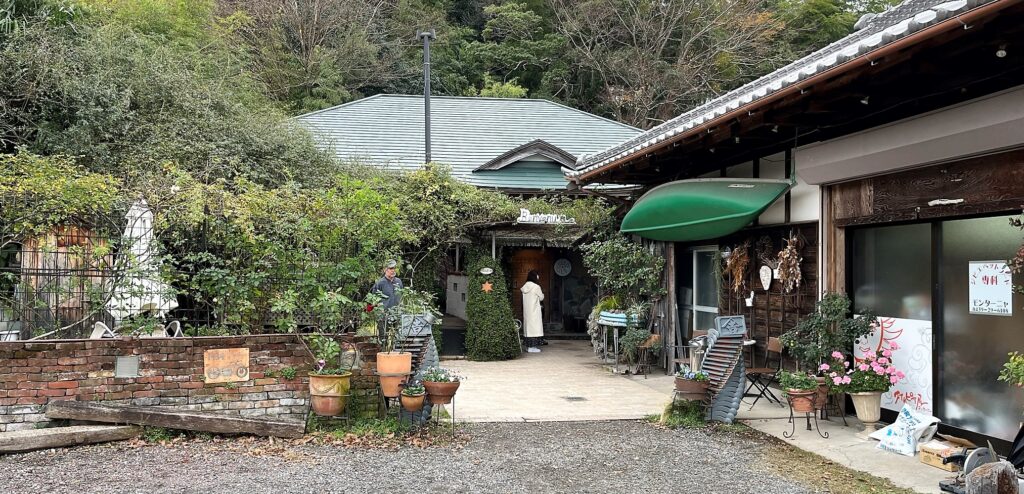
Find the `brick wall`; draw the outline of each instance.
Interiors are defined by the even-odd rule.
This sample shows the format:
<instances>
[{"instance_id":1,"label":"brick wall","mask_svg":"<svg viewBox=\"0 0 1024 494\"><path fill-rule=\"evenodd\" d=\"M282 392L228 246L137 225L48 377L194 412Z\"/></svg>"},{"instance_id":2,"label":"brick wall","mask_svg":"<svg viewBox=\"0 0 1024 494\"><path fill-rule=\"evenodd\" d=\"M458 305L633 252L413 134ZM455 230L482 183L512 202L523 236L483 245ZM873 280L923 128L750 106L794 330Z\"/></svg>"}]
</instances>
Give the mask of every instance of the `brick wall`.
<instances>
[{"instance_id":1,"label":"brick wall","mask_svg":"<svg viewBox=\"0 0 1024 494\"><path fill-rule=\"evenodd\" d=\"M303 420L308 410L308 374L311 358L304 347L294 335L253 335L229 337L165 338L150 339L128 338L94 340L26 341L0 343L0 432L34 428L48 421L43 414L46 403L52 400L100 401L141 406L173 407L185 410L200 410L251 417L267 416ZM204 351L218 348L249 348L249 381L229 384L209 384L204 382ZM361 409L377 410L376 380L374 376L376 346L359 342L364 358L362 368L354 375L353 390ZM114 378L117 356L139 356L139 378ZM289 380L280 375L281 368L296 368L296 377Z\"/></svg>"}]
</instances>

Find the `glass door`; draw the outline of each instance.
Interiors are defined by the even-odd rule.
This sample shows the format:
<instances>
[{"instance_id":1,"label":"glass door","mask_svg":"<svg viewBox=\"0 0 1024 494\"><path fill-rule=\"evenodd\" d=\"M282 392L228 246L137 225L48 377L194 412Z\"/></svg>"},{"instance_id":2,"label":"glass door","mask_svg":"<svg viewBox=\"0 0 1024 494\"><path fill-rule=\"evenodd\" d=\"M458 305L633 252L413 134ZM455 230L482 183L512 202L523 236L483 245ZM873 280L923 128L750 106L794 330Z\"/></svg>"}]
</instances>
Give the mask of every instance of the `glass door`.
<instances>
[{"instance_id":1,"label":"glass door","mask_svg":"<svg viewBox=\"0 0 1024 494\"><path fill-rule=\"evenodd\" d=\"M694 330L705 331L714 328L715 319L718 315L718 308L719 288L714 266L715 255L717 251L717 246L705 246L690 249L692 260L692 291L693 297L689 304L693 315L691 326Z\"/></svg>"}]
</instances>

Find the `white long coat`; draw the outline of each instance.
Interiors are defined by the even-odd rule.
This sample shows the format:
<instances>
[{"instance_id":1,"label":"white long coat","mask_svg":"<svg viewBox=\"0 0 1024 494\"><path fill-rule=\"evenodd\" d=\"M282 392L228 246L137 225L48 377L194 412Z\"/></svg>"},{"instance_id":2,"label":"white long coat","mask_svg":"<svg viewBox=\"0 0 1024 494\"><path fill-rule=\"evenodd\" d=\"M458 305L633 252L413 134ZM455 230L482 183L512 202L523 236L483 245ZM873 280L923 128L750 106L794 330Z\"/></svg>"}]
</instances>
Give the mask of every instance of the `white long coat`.
<instances>
[{"instance_id":1,"label":"white long coat","mask_svg":"<svg viewBox=\"0 0 1024 494\"><path fill-rule=\"evenodd\" d=\"M537 338L544 336L542 315L540 302L544 300L544 295L539 285L528 280L521 288L523 295L523 321L526 337Z\"/></svg>"}]
</instances>

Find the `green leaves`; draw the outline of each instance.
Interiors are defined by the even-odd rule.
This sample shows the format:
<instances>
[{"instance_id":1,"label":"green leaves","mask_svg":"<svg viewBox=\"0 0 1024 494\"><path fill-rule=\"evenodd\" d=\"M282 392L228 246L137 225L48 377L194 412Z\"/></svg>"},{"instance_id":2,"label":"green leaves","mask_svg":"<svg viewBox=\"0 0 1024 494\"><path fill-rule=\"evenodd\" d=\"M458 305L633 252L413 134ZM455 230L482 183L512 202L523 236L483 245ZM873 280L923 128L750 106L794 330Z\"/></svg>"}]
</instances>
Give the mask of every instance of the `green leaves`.
<instances>
[{"instance_id":1,"label":"green leaves","mask_svg":"<svg viewBox=\"0 0 1024 494\"><path fill-rule=\"evenodd\" d=\"M583 245L584 261L592 276L596 277L602 289L616 296L623 304L628 305L649 299L662 294L661 277L665 261L663 257L654 253L646 247L621 235L614 234L606 239Z\"/></svg>"},{"instance_id":2,"label":"green leaves","mask_svg":"<svg viewBox=\"0 0 1024 494\"><path fill-rule=\"evenodd\" d=\"M518 293L509 294L505 276L500 262L492 259L489 254L479 250L472 253L468 269L469 279L467 302L467 333L466 337L467 355L469 359L482 361L505 360L517 357L520 353L521 349L510 301L512 296L522 296ZM485 267L493 269L493 273L486 275L480 274L480 270ZM483 287L485 283L489 283L490 291L485 291Z\"/></svg>"},{"instance_id":3,"label":"green leaves","mask_svg":"<svg viewBox=\"0 0 1024 494\"><path fill-rule=\"evenodd\" d=\"M828 293L817 303L815 311L800 321L796 327L781 335L780 339L787 351L797 359L804 370L815 370L822 361L833 351L851 352L856 340L867 336L872 332L876 317L867 311L854 318L849 318L851 302L844 293Z\"/></svg>"}]
</instances>

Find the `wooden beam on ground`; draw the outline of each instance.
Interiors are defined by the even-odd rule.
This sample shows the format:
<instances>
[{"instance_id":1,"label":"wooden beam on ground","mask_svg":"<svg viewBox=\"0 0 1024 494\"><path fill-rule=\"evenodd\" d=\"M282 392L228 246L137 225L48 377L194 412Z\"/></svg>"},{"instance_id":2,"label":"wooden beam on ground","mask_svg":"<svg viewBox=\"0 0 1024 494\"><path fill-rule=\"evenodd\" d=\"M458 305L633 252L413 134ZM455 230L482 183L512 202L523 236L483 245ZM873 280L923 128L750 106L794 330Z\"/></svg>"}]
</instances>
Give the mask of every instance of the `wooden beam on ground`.
<instances>
[{"instance_id":1,"label":"wooden beam on ground","mask_svg":"<svg viewBox=\"0 0 1024 494\"><path fill-rule=\"evenodd\" d=\"M8 432L0 433L0 454L16 453L41 449L61 448L87 444L124 440L136 437L142 432L141 427L133 426L88 425L84 426L56 427Z\"/></svg>"},{"instance_id":2,"label":"wooden beam on ground","mask_svg":"<svg viewBox=\"0 0 1024 494\"><path fill-rule=\"evenodd\" d=\"M182 411L149 407L114 406L88 402L66 401L55 401L47 405L46 417L53 419L66 419L119 424L132 424L225 434L247 434L288 438L298 438L304 435L305 424L301 422L270 419L256 419L192 411Z\"/></svg>"}]
</instances>

